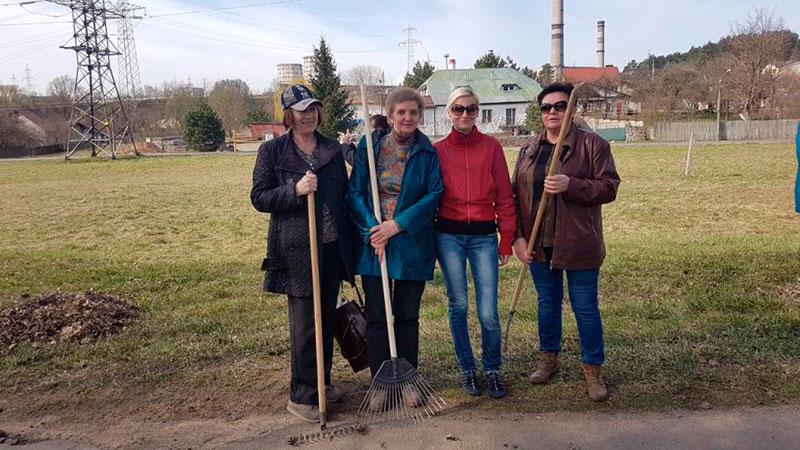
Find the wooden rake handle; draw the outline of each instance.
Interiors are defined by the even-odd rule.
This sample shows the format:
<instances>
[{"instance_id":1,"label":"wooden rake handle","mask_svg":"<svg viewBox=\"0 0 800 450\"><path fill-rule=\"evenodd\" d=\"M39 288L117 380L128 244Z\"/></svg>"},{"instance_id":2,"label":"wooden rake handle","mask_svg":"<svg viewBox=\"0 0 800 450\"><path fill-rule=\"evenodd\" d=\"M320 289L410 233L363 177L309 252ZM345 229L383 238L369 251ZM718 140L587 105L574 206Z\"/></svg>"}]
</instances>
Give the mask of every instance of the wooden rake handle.
<instances>
[{"instance_id":1,"label":"wooden rake handle","mask_svg":"<svg viewBox=\"0 0 800 450\"><path fill-rule=\"evenodd\" d=\"M563 120L557 142L551 158L551 162L548 167L547 176L555 175L563 145L572 123L572 116L575 110L577 99L577 89L573 89L569 99L564 121ZM543 191L538 207L534 222L527 245L527 253L530 254L534 251L535 240L541 226L542 220L551 196L548 192ZM526 276L526 269L523 267L518 278L509 315L506 334L503 351L507 351L508 341L508 331L511 319L516 311L516 307L520 297L523 283Z\"/></svg>"},{"instance_id":2,"label":"wooden rake handle","mask_svg":"<svg viewBox=\"0 0 800 450\"><path fill-rule=\"evenodd\" d=\"M315 335L316 364L318 397L321 430L325 430L327 416L326 407L323 346L320 277L320 271L319 267L315 199L315 195L312 191L307 197L310 247L312 276L313 300Z\"/></svg>"},{"instance_id":3,"label":"wooden rake handle","mask_svg":"<svg viewBox=\"0 0 800 450\"><path fill-rule=\"evenodd\" d=\"M360 89L365 129L365 139L367 146L367 155L369 167L371 195L372 195L374 215L378 224L382 223L382 214L381 214L377 180L375 159L371 125L369 119L369 113L367 103L365 86L361 84ZM392 309L389 284L386 249L384 249L383 257L380 263L385 312L386 316L389 345L391 358L396 360L397 354L396 343L393 324L394 320Z\"/></svg>"}]
</instances>

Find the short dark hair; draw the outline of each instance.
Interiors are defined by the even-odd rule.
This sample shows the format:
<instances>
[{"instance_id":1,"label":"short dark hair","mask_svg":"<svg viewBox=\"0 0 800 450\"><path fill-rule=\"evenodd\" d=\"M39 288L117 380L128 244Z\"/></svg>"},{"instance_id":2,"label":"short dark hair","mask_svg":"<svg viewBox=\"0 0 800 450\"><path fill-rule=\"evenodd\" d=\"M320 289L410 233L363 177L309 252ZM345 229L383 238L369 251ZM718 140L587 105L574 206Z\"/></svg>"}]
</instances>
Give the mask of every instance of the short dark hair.
<instances>
[{"instance_id":1,"label":"short dark hair","mask_svg":"<svg viewBox=\"0 0 800 450\"><path fill-rule=\"evenodd\" d=\"M380 129L385 130L390 128L386 116L379 114L375 114L370 117L370 123L372 129Z\"/></svg>"},{"instance_id":2,"label":"short dark hair","mask_svg":"<svg viewBox=\"0 0 800 450\"><path fill-rule=\"evenodd\" d=\"M293 108L287 108L283 110L283 125L288 129L294 128L294 122L291 110ZM318 120L317 127L321 126L323 121L322 118L322 108L320 103L314 103L310 105L309 104L309 108L315 108L318 116Z\"/></svg>"},{"instance_id":3,"label":"short dark hair","mask_svg":"<svg viewBox=\"0 0 800 450\"><path fill-rule=\"evenodd\" d=\"M550 93L559 92L563 92L569 97L574 89L574 87L572 84L565 82L556 82L551 84L546 87L538 94L537 99L539 104L541 104L544 97Z\"/></svg>"}]
</instances>

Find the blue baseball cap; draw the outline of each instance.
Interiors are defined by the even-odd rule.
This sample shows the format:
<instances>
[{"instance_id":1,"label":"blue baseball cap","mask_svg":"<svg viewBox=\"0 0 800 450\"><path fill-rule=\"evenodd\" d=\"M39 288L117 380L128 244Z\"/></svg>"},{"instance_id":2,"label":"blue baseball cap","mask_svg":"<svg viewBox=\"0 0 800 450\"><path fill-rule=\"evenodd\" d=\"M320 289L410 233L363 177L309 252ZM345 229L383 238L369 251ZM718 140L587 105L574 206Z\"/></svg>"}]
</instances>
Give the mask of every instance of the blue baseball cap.
<instances>
[{"instance_id":1,"label":"blue baseball cap","mask_svg":"<svg viewBox=\"0 0 800 450\"><path fill-rule=\"evenodd\" d=\"M281 96L281 105L284 110L291 108L300 111L306 110L311 104L316 103L323 104L320 100L316 99L310 89L303 85L297 84L289 87L284 90Z\"/></svg>"}]
</instances>

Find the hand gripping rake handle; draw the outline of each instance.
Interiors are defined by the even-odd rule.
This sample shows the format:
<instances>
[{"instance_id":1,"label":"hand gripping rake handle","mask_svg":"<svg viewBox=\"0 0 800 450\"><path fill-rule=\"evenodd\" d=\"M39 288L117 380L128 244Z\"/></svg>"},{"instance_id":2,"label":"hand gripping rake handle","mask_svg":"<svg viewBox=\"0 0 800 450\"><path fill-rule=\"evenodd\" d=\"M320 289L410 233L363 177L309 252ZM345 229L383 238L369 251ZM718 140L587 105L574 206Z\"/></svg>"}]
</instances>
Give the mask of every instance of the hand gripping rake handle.
<instances>
[{"instance_id":1,"label":"hand gripping rake handle","mask_svg":"<svg viewBox=\"0 0 800 450\"><path fill-rule=\"evenodd\" d=\"M361 84L360 88L365 129L365 138L367 146L367 154L369 167L370 181L370 185L373 203L374 215L379 225L382 221L382 217L380 206L377 181L376 168L371 126L369 119L365 86ZM383 257L380 262L382 285L387 325L390 353L391 359L397 359L397 354L394 329L393 325L394 321L390 294L386 251L384 251Z\"/></svg>"},{"instance_id":2,"label":"hand gripping rake handle","mask_svg":"<svg viewBox=\"0 0 800 450\"><path fill-rule=\"evenodd\" d=\"M320 420L320 429L324 431L326 427L327 418L325 388L323 343L322 328L321 305L320 274L319 268L315 200L314 192L310 192L307 197L309 230L313 293L313 300L315 335L316 362L318 397Z\"/></svg>"},{"instance_id":3,"label":"hand gripping rake handle","mask_svg":"<svg viewBox=\"0 0 800 450\"><path fill-rule=\"evenodd\" d=\"M548 168L547 175L550 176L555 175L563 144L571 126L573 114L576 106L577 98L577 89L573 89L569 99L564 121L563 120L557 142L551 158L551 162ZM547 191L543 191L539 204L527 246L527 253L531 254L534 249L536 237L540 228L543 217L551 196ZM524 266L518 278L511 307L508 314L505 331L505 337L503 345L503 353L507 351L508 347L510 328L511 324L521 292L522 286L527 272Z\"/></svg>"}]
</instances>

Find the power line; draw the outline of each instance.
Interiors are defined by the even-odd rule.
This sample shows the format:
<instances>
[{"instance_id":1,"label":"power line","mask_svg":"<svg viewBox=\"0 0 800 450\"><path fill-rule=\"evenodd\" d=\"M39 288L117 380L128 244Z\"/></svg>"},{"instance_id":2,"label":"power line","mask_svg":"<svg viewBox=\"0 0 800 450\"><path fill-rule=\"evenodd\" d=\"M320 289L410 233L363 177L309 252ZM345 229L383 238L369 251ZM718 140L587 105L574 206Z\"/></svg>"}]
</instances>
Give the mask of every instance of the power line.
<instances>
[{"instance_id":1,"label":"power line","mask_svg":"<svg viewBox=\"0 0 800 450\"><path fill-rule=\"evenodd\" d=\"M145 17L153 18L192 14L206 12L210 12L223 11L261 6L266 6L278 4L296 3L302 0L278 0L276 1L236 6L229 7L207 8L173 13L169 13L154 15L149 15Z\"/></svg>"}]
</instances>

